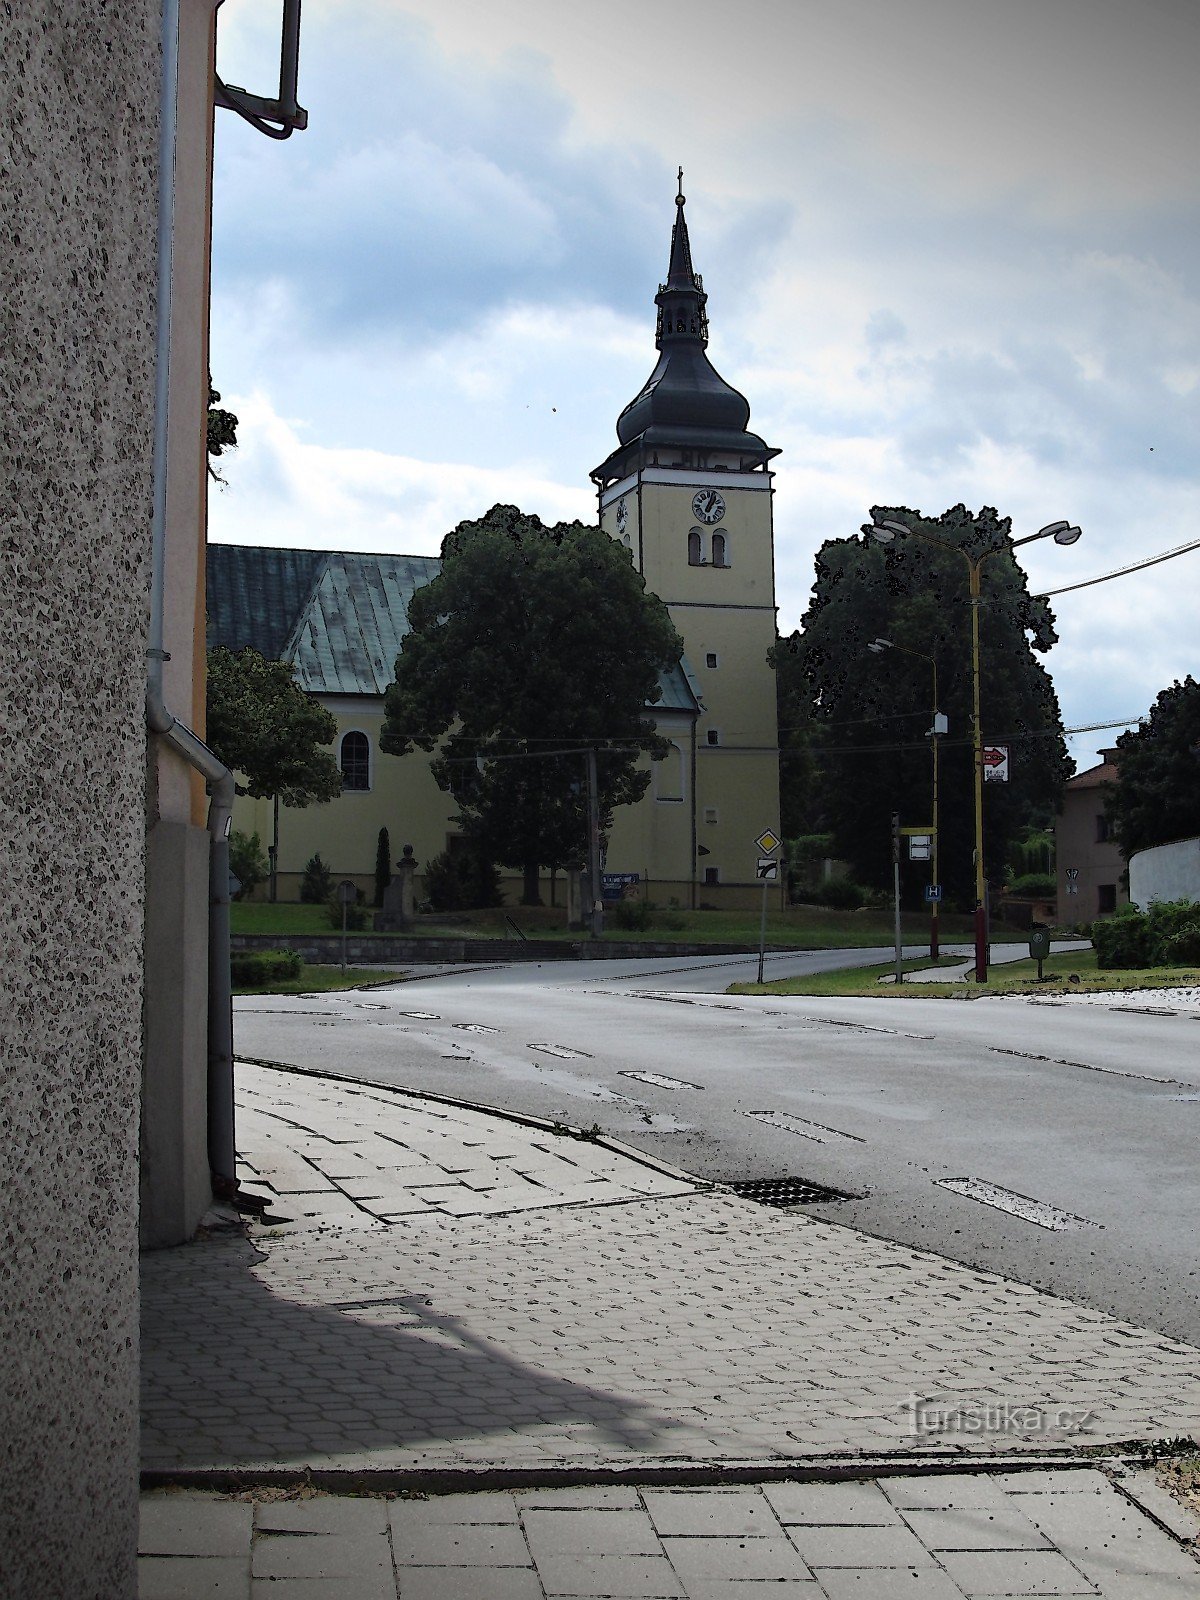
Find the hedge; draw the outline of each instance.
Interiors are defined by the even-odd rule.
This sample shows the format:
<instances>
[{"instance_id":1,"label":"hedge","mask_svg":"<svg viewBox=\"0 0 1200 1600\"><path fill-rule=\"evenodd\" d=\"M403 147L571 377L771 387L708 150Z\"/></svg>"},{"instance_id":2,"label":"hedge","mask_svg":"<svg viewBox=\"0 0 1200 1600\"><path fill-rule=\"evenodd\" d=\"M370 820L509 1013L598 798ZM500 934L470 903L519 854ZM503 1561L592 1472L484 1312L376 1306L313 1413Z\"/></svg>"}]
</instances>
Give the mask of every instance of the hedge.
<instances>
[{"instance_id":1,"label":"hedge","mask_svg":"<svg viewBox=\"0 0 1200 1600\"><path fill-rule=\"evenodd\" d=\"M249 986L257 983L291 979L299 976L302 968L302 960L298 951L284 949L268 950L236 951L231 953L231 980L235 986Z\"/></svg>"},{"instance_id":2,"label":"hedge","mask_svg":"<svg viewBox=\"0 0 1200 1600\"><path fill-rule=\"evenodd\" d=\"M1131 906L1112 916L1096 920L1092 928L1092 939L1099 969L1132 969L1200 963L1200 903L1181 900L1172 902L1154 902L1145 913Z\"/></svg>"}]
</instances>

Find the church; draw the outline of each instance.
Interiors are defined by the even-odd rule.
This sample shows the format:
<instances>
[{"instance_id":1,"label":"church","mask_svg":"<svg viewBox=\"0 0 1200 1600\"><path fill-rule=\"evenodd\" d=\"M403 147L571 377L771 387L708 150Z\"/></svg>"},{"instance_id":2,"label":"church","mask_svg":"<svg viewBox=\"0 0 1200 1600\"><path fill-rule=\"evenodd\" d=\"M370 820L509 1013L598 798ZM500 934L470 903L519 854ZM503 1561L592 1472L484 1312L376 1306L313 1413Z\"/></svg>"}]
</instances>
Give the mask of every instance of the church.
<instances>
[{"instance_id":1,"label":"church","mask_svg":"<svg viewBox=\"0 0 1200 1600\"><path fill-rule=\"evenodd\" d=\"M593 472L601 528L627 548L647 587L665 602L685 647L677 670L663 676L650 715L671 746L666 760L651 763L651 780L643 800L616 812L603 870L640 897L687 907L757 904L757 837L780 828L775 676L766 658L775 641L771 447L749 429L750 405L716 370L708 358L707 294L693 264L681 182L676 200L667 277L655 297L657 363L643 387L617 418L617 447ZM425 754L395 757L379 750L384 695L406 630L408 600L439 568L438 558L216 544L208 549L209 646L244 647L292 664L299 685L334 713L344 792L332 803L279 811L278 896L297 899L305 862L318 852L337 878L349 878L371 892L379 829L387 827L394 855L411 843L419 865L451 847L458 835L453 798L436 786ZM240 796L233 827L269 843L274 825L272 801ZM510 900L520 892L516 874L504 882Z\"/></svg>"}]
</instances>

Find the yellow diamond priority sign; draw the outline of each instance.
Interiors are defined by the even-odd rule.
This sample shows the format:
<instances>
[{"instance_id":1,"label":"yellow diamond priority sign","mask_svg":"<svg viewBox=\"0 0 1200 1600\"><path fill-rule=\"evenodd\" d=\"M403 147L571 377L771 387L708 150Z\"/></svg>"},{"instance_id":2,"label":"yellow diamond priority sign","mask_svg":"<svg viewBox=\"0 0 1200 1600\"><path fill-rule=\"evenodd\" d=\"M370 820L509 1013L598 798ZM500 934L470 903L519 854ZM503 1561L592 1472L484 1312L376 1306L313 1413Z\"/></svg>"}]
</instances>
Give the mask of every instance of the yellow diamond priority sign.
<instances>
[{"instance_id":1,"label":"yellow diamond priority sign","mask_svg":"<svg viewBox=\"0 0 1200 1600\"><path fill-rule=\"evenodd\" d=\"M782 842L771 829L766 829L755 841L756 847L764 854L771 854L779 848Z\"/></svg>"}]
</instances>

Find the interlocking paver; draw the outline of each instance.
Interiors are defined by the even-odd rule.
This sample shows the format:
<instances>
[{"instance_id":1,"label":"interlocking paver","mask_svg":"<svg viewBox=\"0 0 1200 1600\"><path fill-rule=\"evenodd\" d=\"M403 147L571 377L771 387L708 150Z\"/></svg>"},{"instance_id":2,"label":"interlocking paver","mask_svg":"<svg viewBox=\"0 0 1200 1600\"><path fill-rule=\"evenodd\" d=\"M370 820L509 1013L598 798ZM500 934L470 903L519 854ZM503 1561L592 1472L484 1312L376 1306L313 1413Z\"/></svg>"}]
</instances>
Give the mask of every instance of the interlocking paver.
<instances>
[{"instance_id":1,"label":"interlocking paver","mask_svg":"<svg viewBox=\"0 0 1200 1600\"><path fill-rule=\"evenodd\" d=\"M327 1190L281 1195L279 1209L297 1223L153 1254L144 1262L145 1463L374 1469L715 1464L856 1452L986 1453L1194 1431L1200 1424L1200 1351L1001 1279L794 1214L777 1213L643 1169L600 1147L507 1125L417 1098L272 1073L242 1083L259 1101L239 1124L262 1178L287 1184L314 1170ZM994 1476L971 1472L864 1483L534 1489L398 1499L268 1499L252 1507L217 1497L149 1497L143 1523L143 1600L203 1592L292 1600L394 1600L393 1551L401 1600L759 1599L763 1593L946 1600L962 1594L1102 1593L1111 1600L1200 1593L1200 1566L1091 1470ZM1054 1435L1069 1408L1091 1416L1080 1430ZM1011 1417L1031 1419L1027 1438L1011 1431Z\"/></svg>"}]
</instances>

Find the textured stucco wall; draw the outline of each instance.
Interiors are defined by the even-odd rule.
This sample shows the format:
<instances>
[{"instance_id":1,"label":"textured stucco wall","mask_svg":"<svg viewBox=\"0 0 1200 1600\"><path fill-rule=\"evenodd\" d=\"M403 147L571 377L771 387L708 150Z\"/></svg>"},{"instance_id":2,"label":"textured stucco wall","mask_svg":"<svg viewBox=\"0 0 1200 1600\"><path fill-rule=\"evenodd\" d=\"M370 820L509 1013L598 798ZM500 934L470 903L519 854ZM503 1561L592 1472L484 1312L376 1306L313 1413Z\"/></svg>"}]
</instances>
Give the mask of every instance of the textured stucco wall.
<instances>
[{"instance_id":1,"label":"textured stucco wall","mask_svg":"<svg viewBox=\"0 0 1200 1600\"><path fill-rule=\"evenodd\" d=\"M0 1115L5 1163L0 1251L0 1591L29 1600L66 1595L112 1599L135 1594L137 1305L136 1168L140 1038L145 756L143 705L150 535L159 9L148 0L90 9L34 0L5 10L0 68L0 207L0 778L4 810L0 872L6 904L0 917Z\"/></svg>"},{"instance_id":2,"label":"textured stucco wall","mask_svg":"<svg viewBox=\"0 0 1200 1600\"><path fill-rule=\"evenodd\" d=\"M1135 853L1129 860L1129 898L1143 911L1153 902L1183 900L1200 901L1200 839L1193 838L1174 842Z\"/></svg>"}]
</instances>

